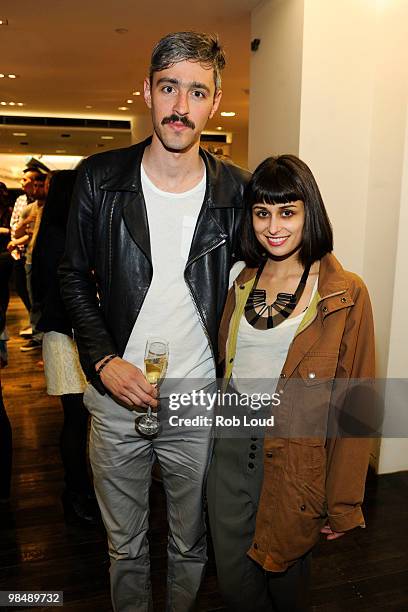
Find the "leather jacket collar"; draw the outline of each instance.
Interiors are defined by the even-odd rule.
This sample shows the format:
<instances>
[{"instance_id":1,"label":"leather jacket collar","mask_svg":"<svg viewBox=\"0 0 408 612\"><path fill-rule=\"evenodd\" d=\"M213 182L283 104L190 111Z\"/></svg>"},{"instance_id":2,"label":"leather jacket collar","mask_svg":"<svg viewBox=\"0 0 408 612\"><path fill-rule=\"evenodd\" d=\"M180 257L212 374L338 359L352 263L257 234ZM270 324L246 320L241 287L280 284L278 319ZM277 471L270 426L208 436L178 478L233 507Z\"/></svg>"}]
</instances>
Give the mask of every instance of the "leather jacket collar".
<instances>
[{"instance_id":1,"label":"leather jacket collar","mask_svg":"<svg viewBox=\"0 0 408 612\"><path fill-rule=\"evenodd\" d=\"M100 186L101 189L107 191L129 191L138 193L142 193L141 186L141 164L145 148L150 145L152 141L152 136L144 141L133 146L128 149L127 161L120 167L111 167ZM230 179L233 185L232 196L230 191L227 198L225 190L222 182L218 180L219 169L214 158L208 154L205 149L200 148L200 154L206 166L206 186L205 201L210 208L216 208L231 207L234 200L233 208L242 208L244 204L240 195L242 186L237 180L235 176L231 173ZM234 198L234 192L238 197Z\"/></svg>"}]
</instances>

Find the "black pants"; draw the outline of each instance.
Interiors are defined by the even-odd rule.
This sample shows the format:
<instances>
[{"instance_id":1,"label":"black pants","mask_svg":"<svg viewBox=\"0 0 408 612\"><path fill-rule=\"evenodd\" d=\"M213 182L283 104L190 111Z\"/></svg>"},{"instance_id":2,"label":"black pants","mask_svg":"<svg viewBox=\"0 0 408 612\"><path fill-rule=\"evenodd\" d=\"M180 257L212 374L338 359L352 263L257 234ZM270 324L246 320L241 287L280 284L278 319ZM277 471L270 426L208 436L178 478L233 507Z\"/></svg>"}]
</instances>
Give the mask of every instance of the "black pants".
<instances>
[{"instance_id":1,"label":"black pants","mask_svg":"<svg viewBox=\"0 0 408 612\"><path fill-rule=\"evenodd\" d=\"M14 280L15 286L17 293L24 304L24 305L29 313L31 308L30 300L27 287L27 283L25 267L25 258L19 259L21 260L14 261Z\"/></svg>"},{"instance_id":2,"label":"black pants","mask_svg":"<svg viewBox=\"0 0 408 612\"><path fill-rule=\"evenodd\" d=\"M12 459L12 431L9 419L4 406L0 380L0 498L5 499L9 498L10 494Z\"/></svg>"},{"instance_id":3,"label":"black pants","mask_svg":"<svg viewBox=\"0 0 408 612\"><path fill-rule=\"evenodd\" d=\"M250 438L218 439L215 444L214 454L209 473L207 487L208 505L211 533L215 554L219 588L230 612L304 612L309 610L309 592L310 554L298 561L286 571L281 573L267 572L246 554L252 543L255 527L257 509L263 478L263 439L255 437Z\"/></svg>"},{"instance_id":4,"label":"black pants","mask_svg":"<svg viewBox=\"0 0 408 612\"><path fill-rule=\"evenodd\" d=\"M64 476L66 487L71 491L80 494L88 494L92 492L92 487L89 476L87 457L88 424L89 414L83 403L83 394L67 394L61 396L61 401L64 413L64 419L60 439L60 449L64 470Z\"/></svg>"},{"instance_id":5,"label":"black pants","mask_svg":"<svg viewBox=\"0 0 408 612\"><path fill-rule=\"evenodd\" d=\"M6 314L9 301L9 283L13 268L13 259L8 252L1 252L0 255L0 309L2 309L3 313Z\"/></svg>"}]
</instances>

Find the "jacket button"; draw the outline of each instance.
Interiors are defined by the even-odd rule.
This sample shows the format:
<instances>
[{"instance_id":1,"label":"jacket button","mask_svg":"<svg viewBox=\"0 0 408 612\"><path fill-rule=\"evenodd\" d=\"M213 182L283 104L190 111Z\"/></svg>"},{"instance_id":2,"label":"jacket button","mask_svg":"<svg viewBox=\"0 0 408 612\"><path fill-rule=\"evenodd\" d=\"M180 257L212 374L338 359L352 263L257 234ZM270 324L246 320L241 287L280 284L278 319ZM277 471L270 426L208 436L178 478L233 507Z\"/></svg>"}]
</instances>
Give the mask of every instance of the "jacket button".
<instances>
[{"instance_id":1,"label":"jacket button","mask_svg":"<svg viewBox=\"0 0 408 612\"><path fill-rule=\"evenodd\" d=\"M324 313L327 313L328 312L328 308L329 307L325 306L322 308L322 312Z\"/></svg>"},{"instance_id":2,"label":"jacket button","mask_svg":"<svg viewBox=\"0 0 408 612\"><path fill-rule=\"evenodd\" d=\"M346 303L347 302L347 298L346 297L342 297L341 300L342 303Z\"/></svg>"},{"instance_id":3,"label":"jacket button","mask_svg":"<svg viewBox=\"0 0 408 612\"><path fill-rule=\"evenodd\" d=\"M259 439L258 438L254 437L251 437L251 441L255 442Z\"/></svg>"},{"instance_id":4,"label":"jacket button","mask_svg":"<svg viewBox=\"0 0 408 612\"><path fill-rule=\"evenodd\" d=\"M272 458L273 457L273 453L271 452L267 452L266 455L268 458Z\"/></svg>"},{"instance_id":5,"label":"jacket button","mask_svg":"<svg viewBox=\"0 0 408 612\"><path fill-rule=\"evenodd\" d=\"M240 287L238 287L242 290L246 288L245 287L244 285L240 285Z\"/></svg>"},{"instance_id":6,"label":"jacket button","mask_svg":"<svg viewBox=\"0 0 408 612\"><path fill-rule=\"evenodd\" d=\"M254 459L255 458L255 454L251 452L250 454L249 452L249 457L250 459Z\"/></svg>"},{"instance_id":7,"label":"jacket button","mask_svg":"<svg viewBox=\"0 0 408 612\"><path fill-rule=\"evenodd\" d=\"M251 462L249 462L248 465L249 468L252 469L254 468L254 464Z\"/></svg>"},{"instance_id":8,"label":"jacket button","mask_svg":"<svg viewBox=\"0 0 408 612\"><path fill-rule=\"evenodd\" d=\"M230 358L229 363L233 363L234 359L235 358Z\"/></svg>"},{"instance_id":9,"label":"jacket button","mask_svg":"<svg viewBox=\"0 0 408 612\"><path fill-rule=\"evenodd\" d=\"M281 389L278 391L279 395L283 395L284 394L284 390L282 389Z\"/></svg>"},{"instance_id":10,"label":"jacket button","mask_svg":"<svg viewBox=\"0 0 408 612\"><path fill-rule=\"evenodd\" d=\"M254 542L253 547L256 551L258 548L258 547L257 543L255 543Z\"/></svg>"},{"instance_id":11,"label":"jacket button","mask_svg":"<svg viewBox=\"0 0 408 612\"><path fill-rule=\"evenodd\" d=\"M255 444L251 444L250 449L255 451L257 450L257 446Z\"/></svg>"},{"instance_id":12,"label":"jacket button","mask_svg":"<svg viewBox=\"0 0 408 612\"><path fill-rule=\"evenodd\" d=\"M300 510L302 511L305 511L306 510L306 506L307 505L303 504L300 506Z\"/></svg>"},{"instance_id":13,"label":"jacket button","mask_svg":"<svg viewBox=\"0 0 408 612\"><path fill-rule=\"evenodd\" d=\"M286 378L286 375L283 371L281 374L281 378Z\"/></svg>"},{"instance_id":14,"label":"jacket button","mask_svg":"<svg viewBox=\"0 0 408 612\"><path fill-rule=\"evenodd\" d=\"M311 379L315 379L316 377L316 376L315 372L309 372L308 374L308 378Z\"/></svg>"}]
</instances>

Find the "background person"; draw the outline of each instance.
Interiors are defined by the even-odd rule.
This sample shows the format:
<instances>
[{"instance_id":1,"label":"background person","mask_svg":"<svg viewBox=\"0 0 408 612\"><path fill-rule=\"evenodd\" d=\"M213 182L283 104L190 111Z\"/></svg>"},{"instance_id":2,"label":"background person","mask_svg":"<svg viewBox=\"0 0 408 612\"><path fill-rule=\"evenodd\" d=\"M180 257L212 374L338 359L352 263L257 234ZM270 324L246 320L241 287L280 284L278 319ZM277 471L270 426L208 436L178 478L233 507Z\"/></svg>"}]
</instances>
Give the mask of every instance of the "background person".
<instances>
[{"instance_id":1,"label":"background person","mask_svg":"<svg viewBox=\"0 0 408 612\"><path fill-rule=\"evenodd\" d=\"M33 295L31 278L32 264L32 255L36 242L42 219L43 210L49 184L45 175L41 175L34 181L32 193L35 200L23 209L20 216L20 222L15 228L14 232L16 239L25 239L26 250L25 251L25 263L26 283L30 301L30 311L31 337L26 344L20 347L21 351L26 352L40 350L42 341L42 333L38 330L37 326L40 315L40 310L39 303L35 300Z\"/></svg>"},{"instance_id":2,"label":"background person","mask_svg":"<svg viewBox=\"0 0 408 612\"><path fill-rule=\"evenodd\" d=\"M14 260L14 279L17 292L29 314L31 305L27 287L27 281L25 267L26 246L28 241L24 234L21 238L16 238L15 231L20 224L22 212L35 198L33 193L34 181L42 176L47 174L50 170L41 162L32 158L27 166L24 170L21 180L21 184L24 194L18 197L15 202L12 213L10 224L10 241L7 247ZM21 336L27 338L31 338L31 325L19 331Z\"/></svg>"},{"instance_id":3,"label":"background person","mask_svg":"<svg viewBox=\"0 0 408 612\"><path fill-rule=\"evenodd\" d=\"M31 283L34 303L39 304L40 318L36 328L44 333L42 346L43 352L44 369L48 395L60 396L64 417L60 438L60 450L64 471L65 488L62 497L65 516L68 521L74 520L87 524L95 523L98 513L93 488L88 471L87 450L89 414L83 403L83 393L86 386L86 380L79 362L77 347L73 338L72 325L61 298L57 272L65 247L66 228L72 194L77 173L75 170L62 170L54 174L51 179L40 226L32 255Z\"/></svg>"},{"instance_id":4,"label":"background person","mask_svg":"<svg viewBox=\"0 0 408 612\"><path fill-rule=\"evenodd\" d=\"M7 186L2 182L0 182L0 306L5 316L7 311L9 300L9 283L13 267L13 260L7 249L7 245L10 240L10 223L12 210L9 205Z\"/></svg>"},{"instance_id":5,"label":"background person","mask_svg":"<svg viewBox=\"0 0 408 612\"><path fill-rule=\"evenodd\" d=\"M259 391L263 378L271 388L271 381L276 380L280 403L275 412L275 425L264 439L258 433L234 439L221 438L217 440L208 480L209 514L220 588L229 610L236 612L295 612L308 609L309 552L317 542L321 531L331 541L353 528L365 526L361 508L371 440L348 437L326 438L327 423L332 409L343 411L349 407L334 394L331 382L374 378L374 334L370 302L366 287L359 277L344 270L332 253L332 231L317 184L307 165L291 154L265 160L255 171L247 188L242 229L242 246L245 263L236 264L234 274L239 273L228 295L220 330L220 353L225 365L225 378L240 393Z\"/></svg>"}]
</instances>

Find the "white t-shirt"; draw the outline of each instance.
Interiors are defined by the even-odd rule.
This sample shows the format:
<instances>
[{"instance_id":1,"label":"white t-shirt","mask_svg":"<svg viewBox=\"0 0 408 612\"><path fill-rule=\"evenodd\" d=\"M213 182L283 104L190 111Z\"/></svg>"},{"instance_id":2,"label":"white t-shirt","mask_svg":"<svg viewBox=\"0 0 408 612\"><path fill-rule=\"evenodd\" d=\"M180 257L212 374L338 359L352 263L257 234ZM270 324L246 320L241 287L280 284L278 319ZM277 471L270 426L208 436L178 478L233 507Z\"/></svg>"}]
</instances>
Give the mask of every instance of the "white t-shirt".
<instances>
[{"instance_id":1,"label":"white t-shirt","mask_svg":"<svg viewBox=\"0 0 408 612\"><path fill-rule=\"evenodd\" d=\"M151 284L131 334L123 357L143 370L145 345L148 338L159 337L166 339L169 343L169 363L165 380L190 378L203 379L215 379L215 366L210 346L201 323L184 277L184 272L197 220L204 199L206 184L205 171L201 181L192 189L182 193L171 193L162 191L155 186L141 166L141 180L148 218L153 271L153 276ZM162 391L166 392L163 384Z\"/></svg>"},{"instance_id":2,"label":"white t-shirt","mask_svg":"<svg viewBox=\"0 0 408 612\"><path fill-rule=\"evenodd\" d=\"M241 318L237 339L236 351L232 375L234 387L240 392L249 394L264 393L273 393L287 356L288 351L297 329L305 314L305 311L294 317L289 318L281 322L278 326L265 330L255 329L247 320L244 314ZM231 271L232 282L242 269L241 262L237 262ZM317 290L318 281L316 278L310 301ZM233 270L236 276L233 277Z\"/></svg>"}]
</instances>

